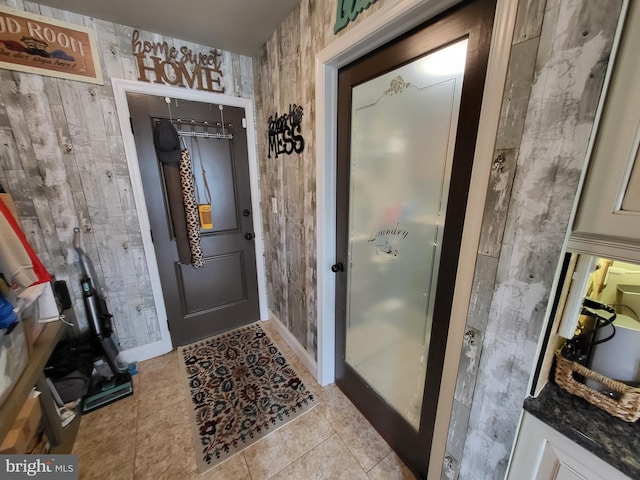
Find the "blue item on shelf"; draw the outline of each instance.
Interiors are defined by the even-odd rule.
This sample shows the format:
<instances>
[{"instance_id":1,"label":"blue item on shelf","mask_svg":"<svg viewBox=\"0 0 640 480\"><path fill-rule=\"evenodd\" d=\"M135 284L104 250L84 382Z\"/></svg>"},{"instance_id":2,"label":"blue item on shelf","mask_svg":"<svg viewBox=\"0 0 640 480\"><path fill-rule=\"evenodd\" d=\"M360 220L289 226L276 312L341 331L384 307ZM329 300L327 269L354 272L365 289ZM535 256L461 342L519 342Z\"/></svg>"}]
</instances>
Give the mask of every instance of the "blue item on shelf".
<instances>
[{"instance_id":1,"label":"blue item on shelf","mask_svg":"<svg viewBox=\"0 0 640 480\"><path fill-rule=\"evenodd\" d=\"M6 329L17 323L18 319L13 307L4 297L0 296L0 329Z\"/></svg>"}]
</instances>

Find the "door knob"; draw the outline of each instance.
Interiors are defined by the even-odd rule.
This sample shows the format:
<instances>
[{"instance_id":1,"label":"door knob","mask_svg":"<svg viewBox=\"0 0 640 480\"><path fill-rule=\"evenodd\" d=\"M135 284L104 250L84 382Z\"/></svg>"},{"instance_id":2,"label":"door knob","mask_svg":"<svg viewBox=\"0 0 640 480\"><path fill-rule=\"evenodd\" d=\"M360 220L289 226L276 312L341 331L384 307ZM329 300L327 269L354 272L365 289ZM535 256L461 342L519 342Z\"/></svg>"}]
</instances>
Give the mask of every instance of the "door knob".
<instances>
[{"instance_id":1,"label":"door knob","mask_svg":"<svg viewBox=\"0 0 640 480\"><path fill-rule=\"evenodd\" d=\"M337 263L331 266L331 271L335 273L341 272L344 271L344 267L342 263Z\"/></svg>"},{"instance_id":2,"label":"door knob","mask_svg":"<svg viewBox=\"0 0 640 480\"><path fill-rule=\"evenodd\" d=\"M254 235L251 233L246 233L244 237L245 237L246 240L250 240L249 241L254 239Z\"/></svg>"},{"instance_id":3,"label":"door knob","mask_svg":"<svg viewBox=\"0 0 640 480\"><path fill-rule=\"evenodd\" d=\"M246 217L249 217L251 214L250 210L246 209L244 211L243 209L242 215Z\"/></svg>"}]
</instances>

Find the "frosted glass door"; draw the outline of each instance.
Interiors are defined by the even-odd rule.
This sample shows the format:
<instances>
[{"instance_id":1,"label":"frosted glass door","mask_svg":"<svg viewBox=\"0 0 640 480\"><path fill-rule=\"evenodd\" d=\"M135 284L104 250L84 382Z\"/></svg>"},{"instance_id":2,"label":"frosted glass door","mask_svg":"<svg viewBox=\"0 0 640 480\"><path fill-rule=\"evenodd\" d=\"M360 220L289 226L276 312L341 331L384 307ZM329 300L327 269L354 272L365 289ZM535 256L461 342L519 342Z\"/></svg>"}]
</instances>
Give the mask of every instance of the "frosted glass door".
<instances>
[{"instance_id":1,"label":"frosted glass door","mask_svg":"<svg viewBox=\"0 0 640 480\"><path fill-rule=\"evenodd\" d=\"M352 88L350 176L349 194L346 362L393 408L417 430L419 426L435 295L444 225L468 40L463 40Z\"/></svg>"}]
</instances>

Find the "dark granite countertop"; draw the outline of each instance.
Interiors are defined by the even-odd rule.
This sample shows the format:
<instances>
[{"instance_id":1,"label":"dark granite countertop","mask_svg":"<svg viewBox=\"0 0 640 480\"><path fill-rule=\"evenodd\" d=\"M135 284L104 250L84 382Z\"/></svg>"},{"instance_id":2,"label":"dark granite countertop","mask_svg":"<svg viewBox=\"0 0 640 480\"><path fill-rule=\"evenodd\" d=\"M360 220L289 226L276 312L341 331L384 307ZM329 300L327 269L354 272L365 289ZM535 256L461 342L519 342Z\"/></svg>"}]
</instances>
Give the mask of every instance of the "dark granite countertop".
<instances>
[{"instance_id":1,"label":"dark granite countertop","mask_svg":"<svg viewBox=\"0 0 640 480\"><path fill-rule=\"evenodd\" d=\"M524 401L524 410L613 466L623 473L635 479L640 478L640 421L631 423L622 420L593 405L585 400L563 390L550 381L537 398L529 397Z\"/></svg>"}]
</instances>

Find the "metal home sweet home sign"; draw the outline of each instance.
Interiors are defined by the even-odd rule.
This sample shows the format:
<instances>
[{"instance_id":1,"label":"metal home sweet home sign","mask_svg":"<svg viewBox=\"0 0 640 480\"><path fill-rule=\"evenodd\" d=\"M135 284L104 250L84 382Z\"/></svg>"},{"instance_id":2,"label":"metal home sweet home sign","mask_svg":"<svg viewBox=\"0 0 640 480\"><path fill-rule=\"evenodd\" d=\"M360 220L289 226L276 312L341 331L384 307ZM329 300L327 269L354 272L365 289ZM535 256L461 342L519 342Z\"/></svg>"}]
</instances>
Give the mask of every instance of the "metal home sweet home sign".
<instances>
[{"instance_id":1,"label":"metal home sweet home sign","mask_svg":"<svg viewBox=\"0 0 640 480\"><path fill-rule=\"evenodd\" d=\"M195 52L186 46L178 48L171 46L166 42L154 42L141 40L139 30L134 30L132 36L132 51L137 63L139 74L138 80L143 81L191 88L216 93L225 93L225 88L221 85L223 75L221 67L221 52L216 49L210 49L205 52Z\"/></svg>"}]
</instances>

